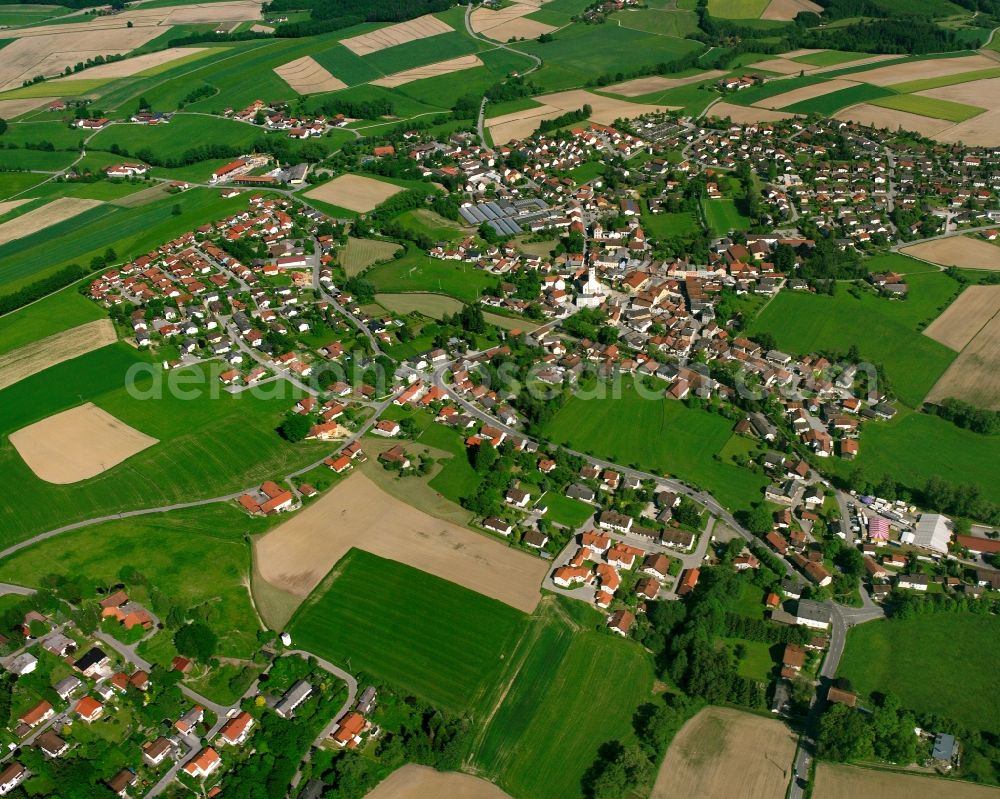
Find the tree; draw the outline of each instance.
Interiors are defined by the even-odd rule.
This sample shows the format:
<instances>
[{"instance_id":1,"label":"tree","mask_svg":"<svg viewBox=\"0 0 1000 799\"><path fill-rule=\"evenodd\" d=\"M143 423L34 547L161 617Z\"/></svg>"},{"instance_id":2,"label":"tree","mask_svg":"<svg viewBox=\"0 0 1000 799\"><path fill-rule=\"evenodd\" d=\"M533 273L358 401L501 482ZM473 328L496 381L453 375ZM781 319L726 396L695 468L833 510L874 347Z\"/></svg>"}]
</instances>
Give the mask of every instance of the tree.
<instances>
[{"instance_id":1,"label":"tree","mask_svg":"<svg viewBox=\"0 0 1000 799\"><path fill-rule=\"evenodd\" d=\"M824 757L841 762L873 757L874 732L861 713L843 704L834 704L825 712L820 722L819 753Z\"/></svg>"},{"instance_id":2,"label":"tree","mask_svg":"<svg viewBox=\"0 0 1000 799\"><path fill-rule=\"evenodd\" d=\"M697 529L700 523L700 508L694 501L687 497L682 497L680 502L673 512L673 517L682 525L686 527Z\"/></svg>"},{"instance_id":3,"label":"tree","mask_svg":"<svg viewBox=\"0 0 1000 799\"><path fill-rule=\"evenodd\" d=\"M173 216L178 216L182 215L182 209L180 203L176 203L172 206L172 210L171 212Z\"/></svg>"},{"instance_id":4,"label":"tree","mask_svg":"<svg viewBox=\"0 0 1000 799\"><path fill-rule=\"evenodd\" d=\"M292 443L297 443L305 439L309 432L312 426L311 421L307 415L300 414L290 411L286 415L279 429L282 436L288 441Z\"/></svg>"},{"instance_id":5,"label":"tree","mask_svg":"<svg viewBox=\"0 0 1000 799\"><path fill-rule=\"evenodd\" d=\"M770 511L761 503L745 514L745 525L750 531L756 535L764 535L772 529L773 523L772 517Z\"/></svg>"},{"instance_id":6,"label":"tree","mask_svg":"<svg viewBox=\"0 0 1000 799\"><path fill-rule=\"evenodd\" d=\"M7 121L0 117L0 135L6 132L8 125Z\"/></svg>"},{"instance_id":7,"label":"tree","mask_svg":"<svg viewBox=\"0 0 1000 799\"><path fill-rule=\"evenodd\" d=\"M218 643L216 634L206 625L200 622L193 622L180 628L175 634L173 639L175 647L180 654L206 663L215 652Z\"/></svg>"}]
</instances>

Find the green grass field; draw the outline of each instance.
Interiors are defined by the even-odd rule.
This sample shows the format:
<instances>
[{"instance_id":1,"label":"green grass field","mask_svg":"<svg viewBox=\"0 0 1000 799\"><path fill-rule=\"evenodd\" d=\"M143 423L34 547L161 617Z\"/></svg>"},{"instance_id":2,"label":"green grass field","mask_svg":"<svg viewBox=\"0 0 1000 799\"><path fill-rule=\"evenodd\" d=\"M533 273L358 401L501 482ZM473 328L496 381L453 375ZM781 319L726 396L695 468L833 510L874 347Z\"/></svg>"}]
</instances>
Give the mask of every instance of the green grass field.
<instances>
[{"instance_id":1,"label":"green grass field","mask_svg":"<svg viewBox=\"0 0 1000 799\"><path fill-rule=\"evenodd\" d=\"M363 61L383 75L388 75L439 61L446 60L474 52L479 49L479 44L464 32L453 31L405 43L363 56Z\"/></svg>"},{"instance_id":2,"label":"green grass field","mask_svg":"<svg viewBox=\"0 0 1000 799\"><path fill-rule=\"evenodd\" d=\"M382 73L362 57L355 54L342 45L337 44L324 51L314 53L313 58L333 75L351 86L363 83L381 76Z\"/></svg>"},{"instance_id":3,"label":"green grass field","mask_svg":"<svg viewBox=\"0 0 1000 799\"><path fill-rule=\"evenodd\" d=\"M580 799L583 795L581 781L603 744L615 740L627 745L636 741L631 719L638 706L652 697L653 673L651 657L636 644L592 631L578 631L565 613L571 602L592 625L602 622L602 615L571 600L547 599L538 609L517 652L511 657L519 669L488 727L474 741L470 758L474 766L518 799Z\"/></svg>"},{"instance_id":4,"label":"green grass field","mask_svg":"<svg viewBox=\"0 0 1000 799\"><path fill-rule=\"evenodd\" d=\"M52 573L74 577L80 576L98 586L114 585L123 567L134 567L146 577L147 585L160 591L169 601L186 609L208 602L213 609L210 622L220 639L219 655L248 658L256 649L255 631L260 628L244 582L248 577L251 557L242 532L266 524L261 520L251 520L230 504L183 510L139 519L110 522L71 532L35 545L0 562L0 579L34 587L42 584L43 578ZM130 585L131 594L135 600L148 603L148 590Z\"/></svg>"},{"instance_id":5,"label":"green grass field","mask_svg":"<svg viewBox=\"0 0 1000 799\"><path fill-rule=\"evenodd\" d=\"M0 200L8 199L15 196L20 195L48 178L48 176L27 173L11 172L0 172Z\"/></svg>"},{"instance_id":6,"label":"green grass field","mask_svg":"<svg viewBox=\"0 0 1000 799\"><path fill-rule=\"evenodd\" d=\"M550 492L545 493L540 499L538 504L548 508L545 518L552 522L574 530L578 528L594 515L594 507L556 492Z\"/></svg>"},{"instance_id":7,"label":"green grass field","mask_svg":"<svg viewBox=\"0 0 1000 799\"><path fill-rule=\"evenodd\" d=\"M74 97L93 92L110 82L110 78L80 78L72 80L59 80L42 82L0 93L0 100L31 98L62 97Z\"/></svg>"},{"instance_id":8,"label":"green grass field","mask_svg":"<svg viewBox=\"0 0 1000 799\"><path fill-rule=\"evenodd\" d=\"M92 208L70 219L0 246L0 292L10 291L70 263L88 266L92 257L112 246L120 258L137 256L162 243L205 222L223 217L227 212L246 207L246 198L242 196L222 200L218 191L205 188L194 188L178 196L171 196L138 208L123 208L108 204ZM173 215L174 205L181 206L181 215Z\"/></svg>"},{"instance_id":9,"label":"green grass field","mask_svg":"<svg viewBox=\"0 0 1000 799\"><path fill-rule=\"evenodd\" d=\"M847 643L837 676L849 678L855 690L865 695L878 691L892 693L906 707L951 718L973 730L1000 732L1000 698L995 690L995 664L1000 656L1000 618L988 615L944 613L921 615L905 620L881 620L857 626L848 633Z\"/></svg>"},{"instance_id":10,"label":"green grass field","mask_svg":"<svg viewBox=\"0 0 1000 799\"><path fill-rule=\"evenodd\" d=\"M0 25L9 26L31 25L69 13L71 9L56 5L37 5L26 4L22 5L13 5L0 7Z\"/></svg>"},{"instance_id":11,"label":"green grass field","mask_svg":"<svg viewBox=\"0 0 1000 799\"><path fill-rule=\"evenodd\" d=\"M572 397L545 428L546 437L555 442L613 461L656 473L676 475L680 479L694 483L712 492L723 504L733 508L745 507L759 496L764 483L763 478L737 466L716 461L714 457L730 438L732 424L723 417L708 411L689 408L680 401L642 398L631 384L627 382L622 387L621 396L592 399Z\"/></svg>"},{"instance_id":12,"label":"green grass field","mask_svg":"<svg viewBox=\"0 0 1000 799\"><path fill-rule=\"evenodd\" d=\"M692 212L681 212L679 213L660 213L656 214L648 213L642 216L642 226L647 235L657 239L666 239L691 235L697 232L700 227Z\"/></svg>"},{"instance_id":13,"label":"green grass field","mask_svg":"<svg viewBox=\"0 0 1000 799\"><path fill-rule=\"evenodd\" d=\"M353 549L335 567L330 581L321 585L293 619L290 630L295 644L344 666L349 662L353 672L365 672L456 713L475 712L494 687L507 653L512 649L524 623L524 614L506 605L410 567Z\"/></svg>"},{"instance_id":14,"label":"green grass field","mask_svg":"<svg viewBox=\"0 0 1000 799\"><path fill-rule=\"evenodd\" d=\"M863 53L829 50L798 56L790 60L817 67L826 67L858 60L867 57L867 54Z\"/></svg>"},{"instance_id":15,"label":"green grass field","mask_svg":"<svg viewBox=\"0 0 1000 799\"><path fill-rule=\"evenodd\" d=\"M693 12L678 10L636 9L619 13L616 18L622 26L636 30L667 36L682 38L697 31L697 17Z\"/></svg>"},{"instance_id":16,"label":"green grass field","mask_svg":"<svg viewBox=\"0 0 1000 799\"><path fill-rule=\"evenodd\" d=\"M727 235L732 231L748 230L750 223L749 218L740 212L734 200L730 199L707 199L702 202L707 224L712 233L717 236Z\"/></svg>"},{"instance_id":17,"label":"green grass field","mask_svg":"<svg viewBox=\"0 0 1000 799\"><path fill-rule=\"evenodd\" d=\"M404 257L386 264L376 266L365 273L365 279L371 282L379 293L433 292L446 294L466 302L473 302L481 295L483 288L495 286L496 278L469 264L431 258L411 245Z\"/></svg>"},{"instance_id":18,"label":"green grass field","mask_svg":"<svg viewBox=\"0 0 1000 799\"><path fill-rule=\"evenodd\" d=\"M888 87L899 93L912 93L984 79L1000 77L1000 67L996 67L930 78L920 79L892 85Z\"/></svg>"},{"instance_id":19,"label":"green grass field","mask_svg":"<svg viewBox=\"0 0 1000 799\"><path fill-rule=\"evenodd\" d=\"M709 12L712 16L733 19L757 19L767 7L769 0L709 0L708 5Z\"/></svg>"},{"instance_id":20,"label":"green grass field","mask_svg":"<svg viewBox=\"0 0 1000 799\"><path fill-rule=\"evenodd\" d=\"M880 298L867 290L855 299L842 284L833 298L796 292L782 292L772 300L750 327L751 332L769 332L774 335L780 348L795 354L823 351L845 353L856 344L863 358L883 364L896 396L912 407L917 407L934 383L956 356L953 351L917 332L918 324L934 318L949 303L958 287L954 280L939 272L909 275L910 295L906 301L894 301ZM870 269L891 268L892 259L880 267L873 258Z\"/></svg>"},{"instance_id":21,"label":"green grass field","mask_svg":"<svg viewBox=\"0 0 1000 799\"><path fill-rule=\"evenodd\" d=\"M397 217L396 221L407 229L417 233L426 234L436 241L456 241L466 234L459 228L459 223L441 216L428 209L413 209Z\"/></svg>"},{"instance_id":22,"label":"green grass field","mask_svg":"<svg viewBox=\"0 0 1000 799\"><path fill-rule=\"evenodd\" d=\"M153 384L150 371L160 376L164 374L157 364L148 364L134 349L119 343L60 364L0 391L0 437L0 470L17 488L0 503L0 548L31 535L75 521L133 509L154 507L227 494L291 472L320 458L329 447L312 441L291 446L275 432L285 411L294 403L295 391L280 381L273 397L257 398L249 392L234 396L218 391L219 381L207 375L208 367L193 367L168 374L194 380L205 374L199 397L187 398L184 393L164 387L162 397L144 398ZM37 478L7 439L8 433L88 401L159 442L91 479L57 486ZM131 367L145 370L129 384L126 379ZM138 393L130 393L130 384Z\"/></svg>"},{"instance_id":23,"label":"green grass field","mask_svg":"<svg viewBox=\"0 0 1000 799\"><path fill-rule=\"evenodd\" d=\"M762 85L754 86L727 96L727 101L740 105L751 105L791 91L825 82L825 77L806 75L772 80Z\"/></svg>"},{"instance_id":24,"label":"green grass field","mask_svg":"<svg viewBox=\"0 0 1000 799\"><path fill-rule=\"evenodd\" d=\"M907 94L902 94L869 101L874 105L934 118L956 122L961 122L983 113L986 109L978 107L936 98Z\"/></svg>"},{"instance_id":25,"label":"green grass field","mask_svg":"<svg viewBox=\"0 0 1000 799\"><path fill-rule=\"evenodd\" d=\"M810 114L814 113L829 116L841 109L859 103L870 102L877 99L892 96L892 91L875 85L863 83L784 107L782 110L792 113Z\"/></svg>"},{"instance_id":26,"label":"green grass field","mask_svg":"<svg viewBox=\"0 0 1000 799\"><path fill-rule=\"evenodd\" d=\"M134 155L137 151L148 148L162 159L176 158L199 143L209 143L239 147L248 147L263 135L261 129L237 121L207 116L176 114L169 124L152 126L131 124L113 125L99 132L89 143L89 148L107 150L117 145L123 151Z\"/></svg>"},{"instance_id":27,"label":"green grass field","mask_svg":"<svg viewBox=\"0 0 1000 799\"><path fill-rule=\"evenodd\" d=\"M0 317L0 355L70 328L105 317L105 312L98 304L84 297L72 288L69 288L4 316Z\"/></svg>"}]
</instances>

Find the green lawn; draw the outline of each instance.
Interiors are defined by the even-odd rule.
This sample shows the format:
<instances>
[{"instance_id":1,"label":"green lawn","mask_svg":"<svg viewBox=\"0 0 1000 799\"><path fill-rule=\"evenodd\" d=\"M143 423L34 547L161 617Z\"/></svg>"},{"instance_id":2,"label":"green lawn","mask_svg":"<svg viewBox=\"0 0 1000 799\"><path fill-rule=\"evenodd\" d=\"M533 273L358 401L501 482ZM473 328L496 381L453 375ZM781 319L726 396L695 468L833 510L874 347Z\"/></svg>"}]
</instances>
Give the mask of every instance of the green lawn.
<instances>
[{"instance_id":1,"label":"green lawn","mask_svg":"<svg viewBox=\"0 0 1000 799\"><path fill-rule=\"evenodd\" d=\"M855 104L867 102L893 95L891 90L870 84L863 83L784 107L782 110L794 113L810 114L814 113L829 116L841 109Z\"/></svg>"},{"instance_id":2,"label":"green lawn","mask_svg":"<svg viewBox=\"0 0 1000 799\"><path fill-rule=\"evenodd\" d=\"M729 199L704 199L702 203L707 224L713 235L720 236L728 235L732 231L748 230L750 223L749 218L739 211L735 200Z\"/></svg>"},{"instance_id":3,"label":"green lawn","mask_svg":"<svg viewBox=\"0 0 1000 799\"><path fill-rule=\"evenodd\" d=\"M554 523L562 525L574 531L594 515L594 507L556 492L548 491L540 499L538 504L547 506L548 510L544 518Z\"/></svg>"},{"instance_id":4,"label":"green lawn","mask_svg":"<svg viewBox=\"0 0 1000 799\"><path fill-rule=\"evenodd\" d=\"M978 107L937 98L908 94L901 94L870 101L874 105L958 123L983 113L985 109Z\"/></svg>"},{"instance_id":5,"label":"green lawn","mask_svg":"<svg viewBox=\"0 0 1000 799\"><path fill-rule=\"evenodd\" d=\"M844 285L839 285L835 297L797 292L780 292L750 326L750 332L769 332L774 335L780 348L794 354L832 350L843 355L855 344L864 358L883 364L894 392L906 404L916 408L934 383L956 356L953 351L918 332L918 324L934 318L950 301L958 287L956 282L939 271L909 275L910 297L902 301L884 299L867 290L858 298L853 297ZM874 258L868 265L873 270L879 269Z\"/></svg>"},{"instance_id":6,"label":"green lawn","mask_svg":"<svg viewBox=\"0 0 1000 799\"><path fill-rule=\"evenodd\" d=\"M417 439L419 443L451 453L452 457L443 464L440 472L429 481L429 486L451 501L457 503L464 497L473 496L481 481L480 475L474 470L469 462L462 434L452 429L436 423L429 423Z\"/></svg>"},{"instance_id":7,"label":"green lawn","mask_svg":"<svg viewBox=\"0 0 1000 799\"><path fill-rule=\"evenodd\" d=\"M476 768L518 799L578 799L583 796L580 780L596 759L600 746L615 739L627 745L636 741L631 719L639 705L652 699L653 671L651 658L638 644L588 630L573 630L566 616L556 613L554 597L538 609L513 660L520 662L513 682L486 730L475 738L470 759ZM602 615L580 605L589 626L602 622Z\"/></svg>"},{"instance_id":8,"label":"green lawn","mask_svg":"<svg viewBox=\"0 0 1000 799\"><path fill-rule=\"evenodd\" d=\"M714 459L731 435L732 423L716 413L687 406L674 400L643 398L627 380L619 397L588 399L573 396L545 428L546 438L605 459L657 473L674 475L710 491L724 504L732 508L742 508L759 499L765 480L751 471Z\"/></svg>"},{"instance_id":9,"label":"green lawn","mask_svg":"<svg viewBox=\"0 0 1000 799\"><path fill-rule=\"evenodd\" d=\"M166 384L160 397L146 398L154 384L149 371L162 378L164 372L125 344L115 344L60 364L0 391L0 471L17 489L0 501L0 548L31 535L75 521L132 509L155 507L230 493L288 473L319 459L330 446L310 441L292 446L279 437L275 429L296 395L291 386L279 381L274 396L257 398L248 391L235 396L218 391L219 381L210 376L208 365L170 372L171 379L205 380L193 385L199 395L192 398ZM6 437L10 432L88 401L159 442L95 477L80 482L58 485L42 481L29 469ZM130 368L143 370L131 383L127 378ZM180 384L185 391L193 386Z\"/></svg>"},{"instance_id":10,"label":"green lawn","mask_svg":"<svg viewBox=\"0 0 1000 799\"><path fill-rule=\"evenodd\" d=\"M642 227L647 235L660 240L692 235L698 232L699 225L693 213L689 212L670 213L666 212L657 214L647 213L642 216Z\"/></svg>"},{"instance_id":11,"label":"green lawn","mask_svg":"<svg viewBox=\"0 0 1000 799\"><path fill-rule=\"evenodd\" d=\"M0 172L0 200L4 200L27 191L32 187L47 179L48 176L26 173L12 172L6 173Z\"/></svg>"},{"instance_id":12,"label":"green lawn","mask_svg":"<svg viewBox=\"0 0 1000 799\"><path fill-rule=\"evenodd\" d=\"M708 0L708 9L711 16L733 19L758 19L767 6L770 0Z\"/></svg>"},{"instance_id":13,"label":"green lawn","mask_svg":"<svg viewBox=\"0 0 1000 799\"><path fill-rule=\"evenodd\" d=\"M496 278L470 264L431 258L410 244L406 255L397 260L374 267L363 276L373 284L379 293L402 293L420 291L443 293L465 302L473 302L480 296L484 288L496 286Z\"/></svg>"},{"instance_id":14,"label":"green lawn","mask_svg":"<svg viewBox=\"0 0 1000 799\"><path fill-rule=\"evenodd\" d=\"M410 567L353 549L336 565L331 576L300 609L290 626L294 644L358 672L365 672L456 713L474 712L494 689L505 658L520 635L526 616L509 606Z\"/></svg>"},{"instance_id":15,"label":"green lawn","mask_svg":"<svg viewBox=\"0 0 1000 799\"><path fill-rule=\"evenodd\" d=\"M904 620L879 620L855 627L848 634L846 649L837 676L849 678L854 689L867 696L874 692L891 692L906 707L951 718L971 729L1000 733L1000 698L995 689L995 665L1000 657L1000 618L988 615L943 613L920 615Z\"/></svg>"},{"instance_id":16,"label":"green lawn","mask_svg":"<svg viewBox=\"0 0 1000 799\"><path fill-rule=\"evenodd\" d=\"M219 655L248 658L256 648L255 631L260 627L244 582L248 577L250 557L242 532L265 524L260 520L251 520L230 504L225 504L97 525L39 543L0 562L0 580L40 587L43 578L53 573L75 577L81 576L98 586L115 584L123 567L134 567L170 602L186 609L210 602L213 610L209 622L220 638ZM130 594L138 601L149 602L149 593L145 588L129 585Z\"/></svg>"},{"instance_id":17,"label":"green lawn","mask_svg":"<svg viewBox=\"0 0 1000 799\"><path fill-rule=\"evenodd\" d=\"M416 233L426 234L436 241L455 241L467 235L460 228L458 222L443 217L428 209L413 209L402 214L394 220L407 229Z\"/></svg>"},{"instance_id":18,"label":"green lawn","mask_svg":"<svg viewBox=\"0 0 1000 799\"><path fill-rule=\"evenodd\" d=\"M105 317L105 312L98 304L82 296L73 288L69 288L0 318L0 355L61 331Z\"/></svg>"},{"instance_id":19,"label":"green lawn","mask_svg":"<svg viewBox=\"0 0 1000 799\"><path fill-rule=\"evenodd\" d=\"M78 153L74 151L45 151L29 149L5 149L0 151L0 170L33 170L54 172L66 168L76 159Z\"/></svg>"},{"instance_id":20,"label":"green lawn","mask_svg":"<svg viewBox=\"0 0 1000 799\"><path fill-rule=\"evenodd\" d=\"M771 645L763 642L740 639L727 638L722 640L733 646L742 645L746 651L746 655L737 662L737 673L742 677L767 683L772 677L776 661L771 653Z\"/></svg>"}]
</instances>

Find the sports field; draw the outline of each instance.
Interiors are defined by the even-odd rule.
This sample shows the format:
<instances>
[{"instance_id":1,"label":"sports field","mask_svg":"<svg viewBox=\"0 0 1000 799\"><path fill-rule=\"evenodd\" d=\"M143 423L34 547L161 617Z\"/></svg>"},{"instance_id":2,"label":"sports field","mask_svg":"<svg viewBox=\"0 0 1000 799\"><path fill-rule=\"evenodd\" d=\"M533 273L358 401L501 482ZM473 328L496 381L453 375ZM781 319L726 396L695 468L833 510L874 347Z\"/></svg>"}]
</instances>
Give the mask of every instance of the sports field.
<instances>
[{"instance_id":1,"label":"sports field","mask_svg":"<svg viewBox=\"0 0 1000 799\"><path fill-rule=\"evenodd\" d=\"M957 287L956 283L941 272L909 275L910 296L904 303L878 297L867 291L857 298L841 287L834 297L804 294L800 292L782 292L771 301L750 327L751 332L769 332L774 335L780 348L794 354L824 351L844 354L855 344L864 358L883 364L895 395L912 407L917 407L923 400L930 388L954 358L954 352L917 332L918 324L934 318L950 300Z\"/></svg>"},{"instance_id":2,"label":"sports field","mask_svg":"<svg viewBox=\"0 0 1000 799\"><path fill-rule=\"evenodd\" d=\"M295 644L339 664L387 681L454 713L475 713L493 689L507 653L512 649L523 627L524 614L504 604L405 565L354 549L336 566L328 581L321 585L293 619L290 629Z\"/></svg>"},{"instance_id":3,"label":"sports field","mask_svg":"<svg viewBox=\"0 0 1000 799\"><path fill-rule=\"evenodd\" d=\"M260 625L251 605L248 590L249 550L242 538L243 531L259 529L265 522L252 519L229 505L222 504L133 519L107 522L44 541L0 561L0 580L31 586L41 586L44 577L53 573L73 578L81 577L97 585L112 585L119 581L123 567L133 567L146 578L145 586L129 583L128 591L135 600L148 603L151 592L156 591L168 602L187 610L210 602L209 624L220 638L220 655L248 658L257 648L256 631ZM158 603L151 606L155 613L167 613Z\"/></svg>"},{"instance_id":4,"label":"sports field","mask_svg":"<svg viewBox=\"0 0 1000 799\"><path fill-rule=\"evenodd\" d=\"M156 364L146 370L142 356L125 344L115 344L53 367L0 391L0 471L19 487L0 501L0 547L67 523L132 509L155 507L225 494L291 472L317 459L329 446L310 441L291 446L274 431L295 396L290 385L276 382L274 396L257 398L247 391L235 396L218 390L221 385L209 372L209 365L164 373ZM69 485L52 485L37 478L19 456L7 437L8 433L88 401L133 428L159 440L159 444L86 481ZM164 375L204 381L188 388L200 389L196 398L169 388L169 382L159 392L153 380ZM130 382L134 395L126 384L129 368L138 365L143 371Z\"/></svg>"},{"instance_id":5,"label":"sports field","mask_svg":"<svg viewBox=\"0 0 1000 799\"><path fill-rule=\"evenodd\" d=\"M844 654L836 676L849 678L854 689L866 696L874 692L890 692L900 700L903 706L919 712L934 713L955 720L972 730L1000 732L1000 697L993 688L995 684L993 666L1000 657L1000 617L983 614L922 614L903 620L881 620L857 626L849 631Z\"/></svg>"},{"instance_id":6,"label":"sports field","mask_svg":"<svg viewBox=\"0 0 1000 799\"><path fill-rule=\"evenodd\" d=\"M817 767L814 787L811 794L814 799L856 799L860 797L878 797L882 799L913 799L919 797L946 796L950 799L997 799L997 788L952 780L944 780L936 777L885 771L821 762Z\"/></svg>"},{"instance_id":7,"label":"sports field","mask_svg":"<svg viewBox=\"0 0 1000 799\"><path fill-rule=\"evenodd\" d=\"M713 493L723 504L733 508L744 507L760 495L764 482L763 478L737 466L720 462L713 458L730 438L732 423L720 416L708 411L689 408L681 402L663 399L644 399L626 379L619 397L587 399L573 396L545 428L545 435L552 440L592 455L652 472L672 475L699 485Z\"/></svg>"},{"instance_id":8,"label":"sports field","mask_svg":"<svg viewBox=\"0 0 1000 799\"><path fill-rule=\"evenodd\" d=\"M671 799L678 796L700 797L704 799L727 799L737 795L744 799L783 799L791 779L797 738L783 722L727 708L708 707L687 722L673 739L662 764L650 799Z\"/></svg>"},{"instance_id":9,"label":"sports field","mask_svg":"<svg viewBox=\"0 0 1000 799\"><path fill-rule=\"evenodd\" d=\"M486 775L514 796L535 799L583 799L581 779L595 760L600 746L614 739L628 745L636 739L631 720L639 704L652 700L653 670L651 657L636 644L592 631L589 626L600 622L602 615L581 605L588 622L585 627L568 616L559 599L551 596L541 605L528 626L519 647L509 655L509 666L495 685L488 725L474 737L469 758L476 770Z\"/></svg>"}]
</instances>

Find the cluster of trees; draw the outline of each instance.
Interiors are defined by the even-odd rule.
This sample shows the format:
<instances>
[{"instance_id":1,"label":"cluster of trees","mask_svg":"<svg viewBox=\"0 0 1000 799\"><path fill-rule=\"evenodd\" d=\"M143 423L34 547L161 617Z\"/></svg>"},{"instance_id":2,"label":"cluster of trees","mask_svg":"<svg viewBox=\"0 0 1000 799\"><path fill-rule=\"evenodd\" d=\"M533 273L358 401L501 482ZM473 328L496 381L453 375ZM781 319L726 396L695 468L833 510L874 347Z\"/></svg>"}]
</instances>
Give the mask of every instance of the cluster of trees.
<instances>
[{"instance_id":1,"label":"cluster of trees","mask_svg":"<svg viewBox=\"0 0 1000 799\"><path fill-rule=\"evenodd\" d=\"M501 103L541 93L543 89L528 79L519 76L506 81L494 83L484 93L491 103ZM453 108L454 116L461 119L466 118L477 118L483 95L473 93L459 97Z\"/></svg>"},{"instance_id":2,"label":"cluster of trees","mask_svg":"<svg viewBox=\"0 0 1000 799\"><path fill-rule=\"evenodd\" d=\"M367 22L401 22L424 15L447 10L452 4L451 0L306 0L274 0L264 8L269 13L305 10L310 10L310 21L282 24L276 28L275 35L282 37L303 37L338 30Z\"/></svg>"},{"instance_id":3,"label":"cluster of trees","mask_svg":"<svg viewBox=\"0 0 1000 799\"><path fill-rule=\"evenodd\" d=\"M581 108L574 111L569 111L552 119L545 119L541 120L538 126L538 132L543 133L561 128L571 124L585 120L592 114L592 107L588 104L584 104Z\"/></svg>"},{"instance_id":4,"label":"cluster of trees","mask_svg":"<svg viewBox=\"0 0 1000 799\"><path fill-rule=\"evenodd\" d=\"M429 192L433 193L435 190L428 185L428 190L416 189L410 189L393 195L380 204L371 212L373 217L387 220L396 217L409 210L424 207Z\"/></svg>"},{"instance_id":5,"label":"cluster of trees","mask_svg":"<svg viewBox=\"0 0 1000 799\"><path fill-rule=\"evenodd\" d=\"M932 476L921 486L909 486L886 474L880 479L869 478L860 468L854 468L846 481L833 477L839 484L857 490L859 494L869 494L892 500L900 499L933 511L979 520L989 524L1000 524L1000 505L983 496L981 486L976 483L957 484L938 476Z\"/></svg>"},{"instance_id":6,"label":"cluster of trees","mask_svg":"<svg viewBox=\"0 0 1000 799\"><path fill-rule=\"evenodd\" d=\"M956 425L974 432L989 435L1000 432L1000 412L987 409L979 408L967 402L954 398L948 398L937 404L929 404L925 406L928 411L951 422Z\"/></svg>"},{"instance_id":7,"label":"cluster of trees","mask_svg":"<svg viewBox=\"0 0 1000 799\"><path fill-rule=\"evenodd\" d=\"M342 98L335 95L326 99L316 107L316 112L329 116L335 116L340 113L347 117L362 119L377 119L383 116L394 116L395 107L391 100L386 98L374 98L363 100L358 100Z\"/></svg>"},{"instance_id":8,"label":"cluster of trees","mask_svg":"<svg viewBox=\"0 0 1000 799\"><path fill-rule=\"evenodd\" d=\"M71 264L46 277L28 284L14 292L0 296L0 314L6 314L74 283L87 275L87 271L78 265Z\"/></svg>"},{"instance_id":9,"label":"cluster of trees","mask_svg":"<svg viewBox=\"0 0 1000 799\"><path fill-rule=\"evenodd\" d=\"M917 739L913 729L917 726L914 714L904 709L893 695L883 695L869 715L842 704L831 704L820 719L819 740L819 752L822 757L836 761L869 760L873 758L897 764L907 764L915 761L917 750Z\"/></svg>"},{"instance_id":10,"label":"cluster of trees","mask_svg":"<svg viewBox=\"0 0 1000 799\"><path fill-rule=\"evenodd\" d=\"M583 309L562 322L562 326L565 331L578 338L584 338L604 344L612 344L618 339L618 330L608 323L607 316L601 311L597 309Z\"/></svg>"}]
</instances>

